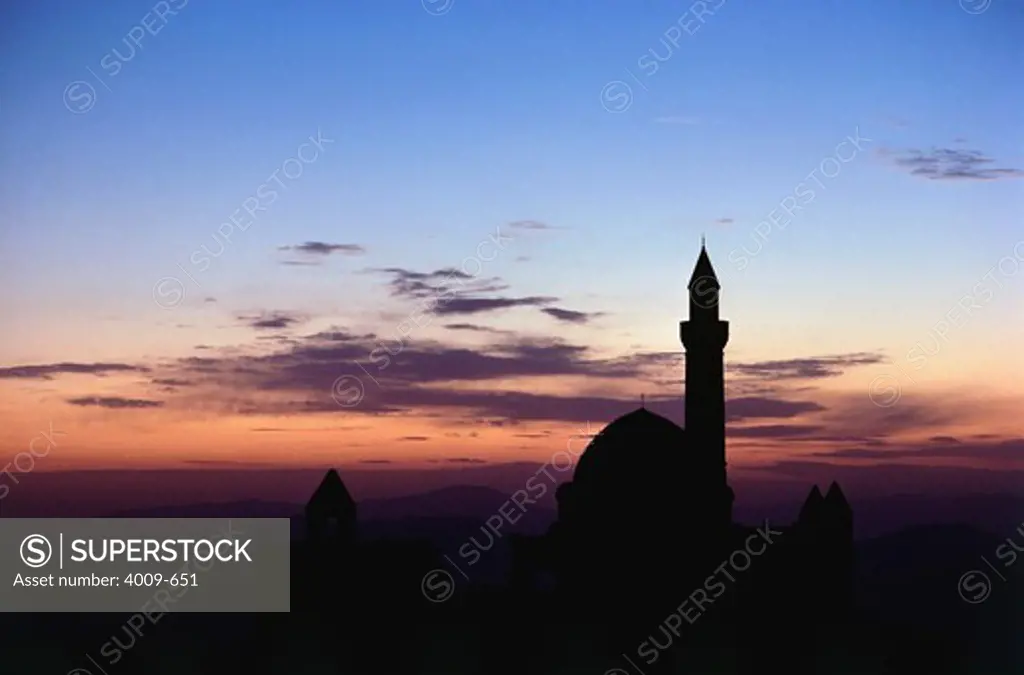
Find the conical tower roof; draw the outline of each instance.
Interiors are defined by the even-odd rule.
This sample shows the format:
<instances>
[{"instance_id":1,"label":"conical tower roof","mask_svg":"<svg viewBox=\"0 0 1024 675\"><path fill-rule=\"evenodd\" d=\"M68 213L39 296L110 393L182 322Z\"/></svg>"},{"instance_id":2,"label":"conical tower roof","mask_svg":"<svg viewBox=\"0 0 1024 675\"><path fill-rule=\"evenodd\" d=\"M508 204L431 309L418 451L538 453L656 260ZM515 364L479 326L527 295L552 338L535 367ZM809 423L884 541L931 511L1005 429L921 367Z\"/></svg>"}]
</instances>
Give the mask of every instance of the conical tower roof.
<instances>
[{"instance_id":1,"label":"conical tower roof","mask_svg":"<svg viewBox=\"0 0 1024 675\"><path fill-rule=\"evenodd\" d=\"M702 243L701 250L693 271L688 285L692 288L698 281L704 279L706 283L710 282L714 285L718 286L718 279L705 246Z\"/></svg>"},{"instance_id":2,"label":"conical tower roof","mask_svg":"<svg viewBox=\"0 0 1024 675\"><path fill-rule=\"evenodd\" d=\"M799 515L799 520L806 521L816 517L820 511L824 502L824 498L818 486L814 485L801 509Z\"/></svg>"},{"instance_id":3,"label":"conical tower roof","mask_svg":"<svg viewBox=\"0 0 1024 675\"><path fill-rule=\"evenodd\" d=\"M830 512L841 514L852 514L852 510L845 496L837 482L833 481L825 497L825 503Z\"/></svg>"},{"instance_id":4,"label":"conical tower roof","mask_svg":"<svg viewBox=\"0 0 1024 675\"><path fill-rule=\"evenodd\" d=\"M325 475L319 486L314 492L307 505L307 511L342 513L354 511L356 506L354 501L336 469L331 468Z\"/></svg>"}]
</instances>

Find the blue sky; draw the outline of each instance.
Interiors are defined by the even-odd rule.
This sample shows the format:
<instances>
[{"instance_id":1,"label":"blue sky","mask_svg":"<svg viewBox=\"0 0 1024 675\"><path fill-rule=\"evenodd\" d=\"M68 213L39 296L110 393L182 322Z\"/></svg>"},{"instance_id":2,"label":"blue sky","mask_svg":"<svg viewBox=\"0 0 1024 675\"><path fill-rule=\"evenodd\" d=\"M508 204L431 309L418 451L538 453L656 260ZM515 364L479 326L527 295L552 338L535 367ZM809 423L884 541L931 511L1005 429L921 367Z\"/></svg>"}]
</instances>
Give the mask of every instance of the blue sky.
<instances>
[{"instance_id":1,"label":"blue sky","mask_svg":"<svg viewBox=\"0 0 1024 675\"><path fill-rule=\"evenodd\" d=\"M518 231L515 242L482 273L503 278L512 296L557 296L561 307L604 315L583 326L513 312L486 318L493 324L567 337L622 353L634 348L679 349L675 322L684 317L684 288L703 233L724 284L724 316L743 323L730 345L738 357L769 359L866 350L905 351L1021 240L1023 132L1020 122L1024 8L1002 0L973 15L956 1L825 3L713 1L699 24L689 3L456 1L438 16L415 2L117 2L35 3L4 9L0 40L7 68L0 76L0 252L4 312L15 327L0 344L0 359L8 363L160 357L190 353L195 344L252 342L249 329L226 326L238 312L299 311L327 323L387 332L406 308L387 296L384 276L364 272L382 266L424 271L459 265L495 228L530 219L551 229ZM331 140L260 218L187 286L188 302L168 313L153 302L154 283L188 265L190 256L303 144L318 133ZM1014 273L958 340L990 372L1007 362L1023 328L1024 274ZM828 160L839 169L785 228L758 237L756 227ZM312 241L361 246L362 256L334 255L322 266L287 266L280 248ZM603 91L620 79L632 89L629 108L609 113ZM846 164L830 161L845 138L869 139ZM744 246L761 251L741 269L729 256ZM959 171L974 156L993 160ZM659 55L656 73L641 65Z\"/></svg>"}]
</instances>

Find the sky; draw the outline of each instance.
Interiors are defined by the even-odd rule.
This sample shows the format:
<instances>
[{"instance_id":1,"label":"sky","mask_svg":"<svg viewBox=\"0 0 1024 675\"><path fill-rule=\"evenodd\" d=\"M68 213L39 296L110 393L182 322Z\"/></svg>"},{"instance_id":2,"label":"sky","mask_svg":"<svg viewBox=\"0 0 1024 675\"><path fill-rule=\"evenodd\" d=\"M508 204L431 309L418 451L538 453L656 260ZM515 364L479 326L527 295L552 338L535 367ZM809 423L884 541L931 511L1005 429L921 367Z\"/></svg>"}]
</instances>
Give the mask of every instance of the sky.
<instances>
[{"instance_id":1,"label":"sky","mask_svg":"<svg viewBox=\"0 0 1024 675\"><path fill-rule=\"evenodd\" d=\"M1020 124L1024 7L1006 0L833 3L727 1L634 3L432 1L311 3L116 0L106 3L50 2L3 7L0 51L9 68L0 73L0 303L6 327L0 340L0 464L31 454L33 471L84 469L249 468L371 465L378 470L543 461L641 403L682 423L682 357L677 323L686 318L686 285L703 237L722 284L721 311L732 327L726 354L730 466L781 473L798 466L951 466L998 471L1024 470L1024 426L1021 422L1024 279L1024 128Z\"/></svg>"}]
</instances>

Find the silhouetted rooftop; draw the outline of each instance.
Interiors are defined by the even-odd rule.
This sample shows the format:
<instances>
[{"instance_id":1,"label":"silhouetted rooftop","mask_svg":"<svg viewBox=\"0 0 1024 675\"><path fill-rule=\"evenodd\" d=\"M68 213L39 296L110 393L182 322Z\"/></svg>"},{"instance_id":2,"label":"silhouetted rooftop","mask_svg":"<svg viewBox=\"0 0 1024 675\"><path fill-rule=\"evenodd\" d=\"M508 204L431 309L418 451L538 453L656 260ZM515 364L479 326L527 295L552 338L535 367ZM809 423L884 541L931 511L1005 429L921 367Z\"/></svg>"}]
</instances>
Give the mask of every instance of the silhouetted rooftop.
<instances>
[{"instance_id":1,"label":"silhouetted rooftop","mask_svg":"<svg viewBox=\"0 0 1024 675\"><path fill-rule=\"evenodd\" d=\"M852 510L846 498L837 482L833 482L825 496L824 501L828 508L834 513L851 514Z\"/></svg>"},{"instance_id":2,"label":"silhouetted rooftop","mask_svg":"<svg viewBox=\"0 0 1024 675\"><path fill-rule=\"evenodd\" d=\"M617 472L634 467L642 467L653 470L658 466L649 462L670 453L681 453L685 446L686 435L684 429L668 419L641 407L614 420L595 436L578 461L574 479L585 479L598 473L613 475Z\"/></svg>"},{"instance_id":3,"label":"silhouetted rooftop","mask_svg":"<svg viewBox=\"0 0 1024 675\"><path fill-rule=\"evenodd\" d=\"M717 283L717 276L711 262L706 249L702 244L702 247L689 282L691 288L699 279L707 279L712 280Z\"/></svg>"},{"instance_id":4,"label":"silhouetted rooftop","mask_svg":"<svg viewBox=\"0 0 1024 675\"><path fill-rule=\"evenodd\" d=\"M823 495L816 484L810 492L801 509L799 515L799 520L807 520L815 516L819 511L824 501Z\"/></svg>"},{"instance_id":5,"label":"silhouetted rooftop","mask_svg":"<svg viewBox=\"0 0 1024 675\"><path fill-rule=\"evenodd\" d=\"M330 469L325 475L322 481L310 499L306 507L307 512L318 512L355 511L356 505L336 469Z\"/></svg>"}]
</instances>

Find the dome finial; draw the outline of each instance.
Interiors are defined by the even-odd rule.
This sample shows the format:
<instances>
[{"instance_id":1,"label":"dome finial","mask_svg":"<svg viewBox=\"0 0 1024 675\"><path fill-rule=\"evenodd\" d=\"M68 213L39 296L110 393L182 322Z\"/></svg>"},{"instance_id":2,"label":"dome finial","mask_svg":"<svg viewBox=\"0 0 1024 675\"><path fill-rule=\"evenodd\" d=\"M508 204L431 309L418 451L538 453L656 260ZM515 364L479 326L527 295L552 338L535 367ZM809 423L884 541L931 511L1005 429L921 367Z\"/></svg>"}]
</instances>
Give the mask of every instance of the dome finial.
<instances>
[{"instance_id":1,"label":"dome finial","mask_svg":"<svg viewBox=\"0 0 1024 675\"><path fill-rule=\"evenodd\" d=\"M645 408L645 395L643 392L641 395L641 407L644 408Z\"/></svg>"},{"instance_id":2,"label":"dome finial","mask_svg":"<svg viewBox=\"0 0 1024 675\"><path fill-rule=\"evenodd\" d=\"M703 250L705 247L706 238L705 237L705 233L702 233L701 238L701 246Z\"/></svg>"}]
</instances>

